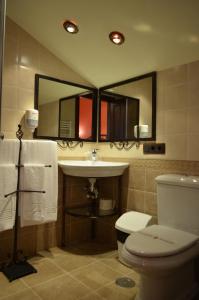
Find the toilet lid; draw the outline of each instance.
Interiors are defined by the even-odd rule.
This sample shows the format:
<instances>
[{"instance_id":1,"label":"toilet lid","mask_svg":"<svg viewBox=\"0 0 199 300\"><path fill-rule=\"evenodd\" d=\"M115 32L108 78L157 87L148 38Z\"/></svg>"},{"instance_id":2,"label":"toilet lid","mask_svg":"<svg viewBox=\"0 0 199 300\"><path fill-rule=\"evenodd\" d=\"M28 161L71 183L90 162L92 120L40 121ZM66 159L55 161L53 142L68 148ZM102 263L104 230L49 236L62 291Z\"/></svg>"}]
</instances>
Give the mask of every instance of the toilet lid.
<instances>
[{"instance_id":1,"label":"toilet lid","mask_svg":"<svg viewBox=\"0 0 199 300\"><path fill-rule=\"evenodd\" d=\"M133 232L140 230L144 228L145 228L152 218L150 215L134 211L130 211L123 214L123 215L119 217L115 224L115 228L123 232L130 234Z\"/></svg>"},{"instance_id":2,"label":"toilet lid","mask_svg":"<svg viewBox=\"0 0 199 300\"><path fill-rule=\"evenodd\" d=\"M199 238L197 235L196 235L179 230L160 225L153 225L134 233L129 236L126 241L125 244L126 249L131 253L140 256L150 257L154 257L167 256L179 253L194 244Z\"/></svg>"}]
</instances>

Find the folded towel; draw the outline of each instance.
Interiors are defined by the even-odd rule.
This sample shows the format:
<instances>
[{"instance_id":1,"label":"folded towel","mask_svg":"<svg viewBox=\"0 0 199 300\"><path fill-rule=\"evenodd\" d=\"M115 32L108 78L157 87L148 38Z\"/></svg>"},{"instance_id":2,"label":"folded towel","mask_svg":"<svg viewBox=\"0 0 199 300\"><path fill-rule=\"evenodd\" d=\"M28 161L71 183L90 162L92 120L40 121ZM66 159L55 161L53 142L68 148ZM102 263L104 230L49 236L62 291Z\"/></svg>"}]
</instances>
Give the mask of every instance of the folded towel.
<instances>
[{"instance_id":1,"label":"folded towel","mask_svg":"<svg viewBox=\"0 0 199 300\"><path fill-rule=\"evenodd\" d=\"M5 197L5 195L13 192L16 191L17 185L17 169L14 164L0 164L0 231L8 230L13 228L15 220L16 204L16 194Z\"/></svg>"},{"instance_id":2,"label":"folded towel","mask_svg":"<svg viewBox=\"0 0 199 300\"><path fill-rule=\"evenodd\" d=\"M5 164L17 164L18 160L19 146L19 141L16 139L5 139L1 141L0 142L0 163Z\"/></svg>"},{"instance_id":3,"label":"folded towel","mask_svg":"<svg viewBox=\"0 0 199 300\"><path fill-rule=\"evenodd\" d=\"M21 227L26 226L46 223L49 222L53 222L57 220L57 207L58 185L58 169L56 164L56 160L50 159L49 154L49 148L45 154L47 159L41 159L47 163L38 164L28 163L24 163L24 168L21 168L21 184L20 189L36 191L45 191L45 193L30 193L26 192L21 194L20 209L20 213ZM45 167L49 165L52 167ZM37 156L39 156L39 152Z\"/></svg>"}]
</instances>

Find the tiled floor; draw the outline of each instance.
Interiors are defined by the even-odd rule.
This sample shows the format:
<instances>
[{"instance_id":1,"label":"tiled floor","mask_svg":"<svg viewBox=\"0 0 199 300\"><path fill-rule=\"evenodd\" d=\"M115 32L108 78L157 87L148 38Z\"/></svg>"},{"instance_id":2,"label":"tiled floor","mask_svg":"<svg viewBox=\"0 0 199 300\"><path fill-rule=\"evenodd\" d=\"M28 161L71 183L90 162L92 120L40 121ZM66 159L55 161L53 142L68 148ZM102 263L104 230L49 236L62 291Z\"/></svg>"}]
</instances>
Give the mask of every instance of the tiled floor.
<instances>
[{"instance_id":1,"label":"tiled floor","mask_svg":"<svg viewBox=\"0 0 199 300\"><path fill-rule=\"evenodd\" d=\"M37 257L32 258L29 262L37 269L38 273L24 277L24 278L9 283L2 273L0 273L0 299L11 300L74 300L78 299L87 300L101 300L105 299L112 300L133 300L137 291L137 287L129 288L123 288L116 285L115 280L119 277L131 277L137 284L138 280L138 276L135 271L121 264L117 259L117 251L105 251L96 253L96 244L85 244L78 248L72 248L64 250L59 248L53 248L48 251L41 251Z\"/></svg>"}]
</instances>

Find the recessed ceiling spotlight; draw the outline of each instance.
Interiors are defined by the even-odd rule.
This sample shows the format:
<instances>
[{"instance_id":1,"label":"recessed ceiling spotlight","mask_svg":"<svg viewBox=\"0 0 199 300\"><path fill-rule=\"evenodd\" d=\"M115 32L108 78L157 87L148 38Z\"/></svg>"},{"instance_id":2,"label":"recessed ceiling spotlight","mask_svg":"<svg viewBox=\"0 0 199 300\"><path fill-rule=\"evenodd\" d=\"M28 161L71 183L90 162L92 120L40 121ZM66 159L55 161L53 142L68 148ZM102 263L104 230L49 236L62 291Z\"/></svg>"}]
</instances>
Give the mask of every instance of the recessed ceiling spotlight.
<instances>
[{"instance_id":1,"label":"recessed ceiling spotlight","mask_svg":"<svg viewBox=\"0 0 199 300\"><path fill-rule=\"evenodd\" d=\"M110 40L115 44L118 45L122 45L120 44L124 43L125 39L124 35L121 33L117 31L114 31L110 33L109 36Z\"/></svg>"},{"instance_id":2,"label":"recessed ceiling spotlight","mask_svg":"<svg viewBox=\"0 0 199 300\"><path fill-rule=\"evenodd\" d=\"M66 20L65 22L64 20L63 26L66 31L73 34L78 32L79 30L78 26L72 21L68 20Z\"/></svg>"}]
</instances>

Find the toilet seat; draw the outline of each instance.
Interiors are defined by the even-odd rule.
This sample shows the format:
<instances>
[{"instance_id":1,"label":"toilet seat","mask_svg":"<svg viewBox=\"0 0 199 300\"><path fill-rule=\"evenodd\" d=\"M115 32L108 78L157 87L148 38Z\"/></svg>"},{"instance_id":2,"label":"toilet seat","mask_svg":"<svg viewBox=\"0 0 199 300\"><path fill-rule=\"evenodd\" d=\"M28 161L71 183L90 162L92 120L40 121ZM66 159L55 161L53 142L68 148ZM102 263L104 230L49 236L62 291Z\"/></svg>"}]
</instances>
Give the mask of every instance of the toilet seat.
<instances>
[{"instance_id":1,"label":"toilet seat","mask_svg":"<svg viewBox=\"0 0 199 300\"><path fill-rule=\"evenodd\" d=\"M149 257L154 258L175 255L180 253L191 247L193 245L199 240L198 236L190 233L168 227L160 225L152 225L129 236L126 241L125 246L126 250L130 253L137 256L144 257Z\"/></svg>"}]
</instances>

